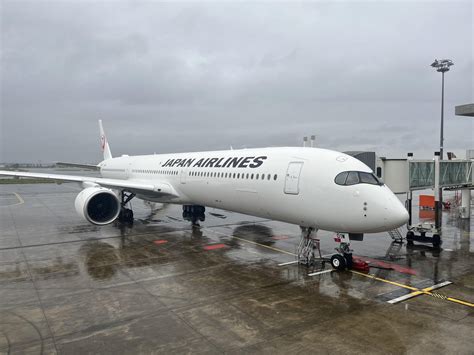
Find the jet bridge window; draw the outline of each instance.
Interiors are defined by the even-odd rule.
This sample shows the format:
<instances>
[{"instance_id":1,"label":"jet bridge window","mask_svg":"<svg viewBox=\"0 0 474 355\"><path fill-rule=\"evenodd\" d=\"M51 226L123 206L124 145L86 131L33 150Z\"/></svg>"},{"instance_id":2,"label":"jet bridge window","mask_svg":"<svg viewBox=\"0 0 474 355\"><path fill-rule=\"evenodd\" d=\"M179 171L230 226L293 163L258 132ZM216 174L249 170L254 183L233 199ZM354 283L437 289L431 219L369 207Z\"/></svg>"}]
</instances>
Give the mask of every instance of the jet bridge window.
<instances>
[{"instance_id":1,"label":"jet bridge window","mask_svg":"<svg viewBox=\"0 0 474 355\"><path fill-rule=\"evenodd\" d=\"M336 184L345 186L358 184L362 183L374 185L384 185L377 178L374 174L365 172L349 171L345 171L347 172L342 172L337 175L334 180Z\"/></svg>"}]
</instances>

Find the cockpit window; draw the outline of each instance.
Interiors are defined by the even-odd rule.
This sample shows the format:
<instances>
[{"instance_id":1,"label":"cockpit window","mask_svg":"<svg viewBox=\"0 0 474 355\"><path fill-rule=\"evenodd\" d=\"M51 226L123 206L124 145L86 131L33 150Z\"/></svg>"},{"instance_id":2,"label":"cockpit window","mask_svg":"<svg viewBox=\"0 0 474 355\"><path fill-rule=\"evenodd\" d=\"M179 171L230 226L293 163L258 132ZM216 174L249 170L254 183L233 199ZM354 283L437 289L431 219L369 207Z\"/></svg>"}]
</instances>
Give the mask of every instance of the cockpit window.
<instances>
[{"instance_id":1,"label":"cockpit window","mask_svg":"<svg viewBox=\"0 0 474 355\"><path fill-rule=\"evenodd\" d=\"M335 179L336 184L340 185L344 185L346 181L347 176L349 172L343 172L339 174L338 174Z\"/></svg>"},{"instance_id":2,"label":"cockpit window","mask_svg":"<svg viewBox=\"0 0 474 355\"><path fill-rule=\"evenodd\" d=\"M384 185L377 178L374 174L365 172L351 171L346 171L338 174L335 178L335 183L339 185L347 186L362 183L374 185Z\"/></svg>"},{"instance_id":3,"label":"cockpit window","mask_svg":"<svg viewBox=\"0 0 474 355\"><path fill-rule=\"evenodd\" d=\"M378 179L372 174L371 173L359 172L360 182L362 183L366 183L371 184L378 185L379 183Z\"/></svg>"},{"instance_id":4,"label":"cockpit window","mask_svg":"<svg viewBox=\"0 0 474 355\"><path fill-rule=\"evenodd\" d=\"M345 185L354 185L359 183L359 180L358 173L354 171L350 171L346 180Z\"/></svg>"}]
</instances>

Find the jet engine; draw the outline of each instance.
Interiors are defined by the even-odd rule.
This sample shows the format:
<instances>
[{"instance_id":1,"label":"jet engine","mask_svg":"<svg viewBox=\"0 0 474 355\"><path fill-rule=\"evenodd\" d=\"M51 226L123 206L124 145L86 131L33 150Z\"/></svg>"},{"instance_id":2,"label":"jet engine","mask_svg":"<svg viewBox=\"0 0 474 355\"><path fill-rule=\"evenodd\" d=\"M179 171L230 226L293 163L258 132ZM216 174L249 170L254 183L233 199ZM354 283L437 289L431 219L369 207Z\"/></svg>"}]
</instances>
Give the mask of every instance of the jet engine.
<instances>
[{"instance_id":1,"label":"jet engine","mask_svg":"<svg viewBox=\"0 0 474 355\"><path fill-rule=\"evenodd\" d=\"M119 215L121 208L120 202L116 194L112 190L97 186L96 186L86 188L79 193L75 200L75 208L78 214L90 223L97 225L105 225L113 222Z\"/></svg>"}]
</instances>

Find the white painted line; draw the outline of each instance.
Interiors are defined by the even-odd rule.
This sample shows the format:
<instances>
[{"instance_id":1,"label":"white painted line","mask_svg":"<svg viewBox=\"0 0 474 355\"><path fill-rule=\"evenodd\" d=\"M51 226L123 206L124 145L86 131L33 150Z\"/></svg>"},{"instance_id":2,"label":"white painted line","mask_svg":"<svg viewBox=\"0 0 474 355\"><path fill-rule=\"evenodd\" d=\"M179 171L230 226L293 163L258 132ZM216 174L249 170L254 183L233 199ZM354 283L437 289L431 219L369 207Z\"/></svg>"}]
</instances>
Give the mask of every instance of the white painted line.
<instances>
[{"instance_id":1,"label":"white painted line","mask_svg":"<svg viewBox=\"0 0 474 355\"><path fill-rule=\"evenodd\" d=\"M19 201L16 203L8 205L4 205L0 206L1 207L10 207L19 205L24 204L24 200L23 199L18 193L14 192L12 193L14 196ZM4 197L8 198L7 199L12 197L1 196Z\"/></svg>"},{"instance_id":2,"label":"white painted line","mask_svg":"<svg viewBox=\"0 0 474 355\"><path fill-rule=\"evenodd\" d=\"M307 276L314 276L327 273L334 271L334 269L327 269L329 270L324 270L317 272L308 274Z\"/></svg>"},{"instance_id":3,"label":"white painted line","mask_svg":"<svg viewBox=\"0 0 474 355\"><path fill-rule=\"evenodd\" d=\"M387 301L387 303L394 304L401 302L419 295L423 294L422 290L423 291L429 292L436 289L452 284L453 283L449 281L445 281L443 282L423 289L419 291L415 291L400 297Z\"/></svg>"},{"instance_id":4,"label":"white painted line","mask_svg":"<svg viewBox=\"0 0 474 355\"><path fill-rule=\"evenodd\" d=\"M294 261L292 261L278 264L278 266L282 266L294 264L298 263L298 261L296 260Z\"/></svg>"},{"instance_id":5,"label":"white painted line","mask_svg":"<svg viewBox=\"0 0 474 355\"><path fill-rule=\"evenodd\" d=\"M419 295L422 293L419 293L415 291L416 292L412 292L394 299L387 301L387 303L394 304L401 302Z\"/></svg>"},{"instance_id":6,"label":"white painted line","mask_svg":"<svg viewBox=\"0 0 474 355\"><path fill-rule=\"evenodd\" d=\"M444 282L437 284L428 288L429 289L431 290L429 291L433 290L446 286L450 284L452 284L452 282L450 281L444 281ZM427 290L427 289L423 289L426 290Z\"/></svg>"}]
</instances>

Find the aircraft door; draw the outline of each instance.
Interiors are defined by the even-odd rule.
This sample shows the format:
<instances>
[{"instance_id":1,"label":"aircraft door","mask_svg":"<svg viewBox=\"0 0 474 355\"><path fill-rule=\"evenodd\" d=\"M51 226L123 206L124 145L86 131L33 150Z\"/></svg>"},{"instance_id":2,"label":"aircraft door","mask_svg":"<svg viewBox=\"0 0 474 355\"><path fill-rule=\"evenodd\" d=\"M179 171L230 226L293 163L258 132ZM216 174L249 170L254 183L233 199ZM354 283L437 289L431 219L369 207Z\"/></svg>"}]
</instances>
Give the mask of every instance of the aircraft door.
<instances>
[{"instance_id":1,"label":"aircraft door","mask_svg":"<svg viewBox=\"0 0 474 355\"><path fill-rule=\"evenodd\" d=\"M186 182L186 169L181 169L180 176L180 180L181 184L185 184Z\"/></svg>"},{"instance_id":2,"label":"aircraft door","mask_svg":"<svg viewBox=\"0 0 474 355\"><path fill-rule=\"evenodd\" d=\"M290 162L288 166L285 178L285 182L284 193L297 195L299 192L299 181L301 170L303 166L304 162Z\"/></svg>"}]
</instances>

